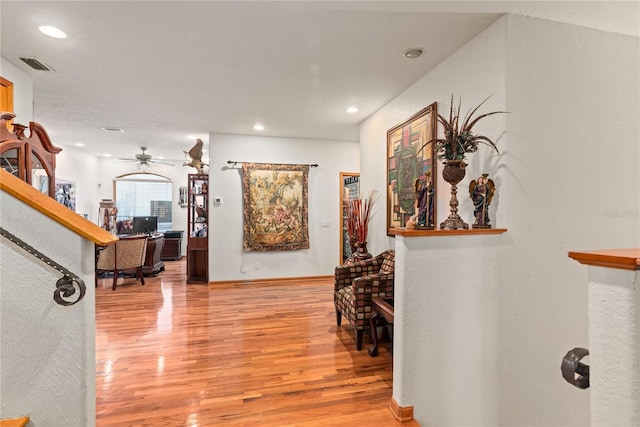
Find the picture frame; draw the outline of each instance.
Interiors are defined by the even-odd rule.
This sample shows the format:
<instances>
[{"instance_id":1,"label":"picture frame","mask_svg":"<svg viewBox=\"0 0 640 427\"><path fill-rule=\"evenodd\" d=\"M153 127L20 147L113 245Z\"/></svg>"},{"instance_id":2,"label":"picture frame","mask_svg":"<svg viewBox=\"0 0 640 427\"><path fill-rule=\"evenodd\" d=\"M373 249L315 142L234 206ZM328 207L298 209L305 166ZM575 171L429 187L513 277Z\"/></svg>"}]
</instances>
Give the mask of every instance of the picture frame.
<instances>
[{"instance_id":1,"label":"picture frame","mask_svg":"<svg viewBox=\"0 0 640 427\"><path fill-rule=\"evenodd\" d=\"M356 199L360 197L360 174L353 172L340 172L339 182L340 214L339 213L340 223L340 248L339 257L340 255L339 265L343 265L347 258L349 258L352 254L351 249L350 238L347 231L346 214L347 203L351 200Z\"/></svg>"},{"instance_id":2,"label":"picture frame","mask_svg":"<svg viewBox=\"0 0 640 427\"><path fill-rule=\"evenodd\" d=\"M435 205L436 195L436 167L435 144L430 144L423 148L426 143L436 138L437 126L437 103L434 102L410 117L407 121L395 126L387 131L387 235L392 236L391 230L405 228L410 218L416 213L415 204L416 196L415 185L416 179L424 180L430 175L433 194L432 212L430 216L434 224L436 224L435 214L437 210Z\"/></svg>"},{"instance_id":3,"label":"picture frame","mask_svg":"<svg viewBox=\"0 0 640 427\"><path fill-rule=\"evenodd\" d=\"M74 211L76 210L76 186L75 182L63 179L56 178L55 183L55 200L62 204L68 208Z\"/></svg>"},{"instance_id":4,"label":"picture frame","mask_svg":"<svg viewBox=\"0 0 640 427\"><path fill-rule=\"evenodd\" d=\"M186 186L183 186L179 187L179 198L178 203L180 207L184 207L186 208L188 204L188 189Z\"/></svg>"}]
</instances>

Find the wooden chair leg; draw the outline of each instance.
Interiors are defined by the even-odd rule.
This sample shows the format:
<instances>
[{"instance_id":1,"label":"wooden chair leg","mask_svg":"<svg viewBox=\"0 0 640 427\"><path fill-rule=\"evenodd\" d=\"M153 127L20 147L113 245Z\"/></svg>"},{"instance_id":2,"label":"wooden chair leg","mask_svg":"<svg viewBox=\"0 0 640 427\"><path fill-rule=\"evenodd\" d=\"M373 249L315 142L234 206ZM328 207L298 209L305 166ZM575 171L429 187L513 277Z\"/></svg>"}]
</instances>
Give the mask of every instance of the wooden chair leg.
<instances>
[{"instance_id":1,"label":"wooden chair leg","mask_svg":"<svg viewBox=\"0 0 640 427\"><path fill-rule=\"evenodd\" d=\"M119 274L118 270L116 268L113 272L113 279L112 290L114 290L116 289L117 281Z\"/></svg>"},{"instance_id":2,"label":"wooden chair leg","mask_svg":"<svg viewBox=\"0 0 640 427\"><path fill-rule=\"evenodd\" d=\"M378 357L378 346L377 327L379 314L376 311L370 318L370 330L373 346L369 347L368 352L371 357Z\"/></svg>"},{"instance_id":3,"label":"wooden chair leg","mask_svg":"<svg viewBox=\"0 0 640 427\"><path fill-rule=\"evenodd\" d=\"M364 332L364 329L358 329L356 331L357 345L357 349L359 352L362 348Z\"/></svg>"},{"instance_id":4,"label":"wooden chair leg","mask_svg":"<svg viewBox=\"0 0 640 427\"><path fill-rule=\"evenodd\" d=\"M144 276L143 274L142 267L138 267L136 270L136 275L138 280L139 279L140 280L142 285L144 286L145 284Z\"/></svg>"},{"instance_id":5,"label":"wooden chair leg","mask_svg":"<svg viewBox=\"0 0 640 427\"><path fill-rule=\"evenodd\" d=\"M337 326L339 326L341 325L342 315L340 311L336 308L336 318Z\"/></svg>"}]
</instances>

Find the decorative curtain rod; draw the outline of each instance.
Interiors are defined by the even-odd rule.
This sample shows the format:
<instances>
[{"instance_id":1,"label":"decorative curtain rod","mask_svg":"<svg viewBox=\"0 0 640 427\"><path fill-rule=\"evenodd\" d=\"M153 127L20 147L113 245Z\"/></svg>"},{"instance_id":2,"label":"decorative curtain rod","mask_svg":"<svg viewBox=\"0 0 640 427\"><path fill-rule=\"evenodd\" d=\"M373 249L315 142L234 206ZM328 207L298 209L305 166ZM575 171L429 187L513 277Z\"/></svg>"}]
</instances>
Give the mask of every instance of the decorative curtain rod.
<instances>
[{"instance_id":1,"label":"decorative curtain rod","mask_svg":"<svg viewBox=\"0 0 640 427\"><path fill-rule=\"evenodd\" d=\"M244 163L245 162L237 161L232 161L231 160L227 161L228 164L232 164L233 166ZM281 165L294 165L296 164L292 164L274 163L270 163L268 164ZM314 167L318 167L318 164L306 164L307 166Z\"/></svg>"}]
</instances>

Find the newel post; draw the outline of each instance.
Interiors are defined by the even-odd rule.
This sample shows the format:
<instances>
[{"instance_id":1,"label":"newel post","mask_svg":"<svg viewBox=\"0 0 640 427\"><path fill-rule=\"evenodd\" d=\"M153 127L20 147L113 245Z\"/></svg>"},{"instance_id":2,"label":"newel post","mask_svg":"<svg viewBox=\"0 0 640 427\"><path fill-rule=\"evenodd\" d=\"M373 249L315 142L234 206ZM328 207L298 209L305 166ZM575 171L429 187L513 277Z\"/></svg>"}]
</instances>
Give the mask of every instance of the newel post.
<instances>
[{"instance_id":1,"label":"newel post","mask_svg":"<svg viewBox=\"0 0 640 427\"><path fill-rule=\"evenodd\" d=\"M587 252L568 252L570 257L588 266L589 352L590 356L591 418L591 426L640 426L640 248L633 249L618 249Z\"/></svg>"}]
</instances>

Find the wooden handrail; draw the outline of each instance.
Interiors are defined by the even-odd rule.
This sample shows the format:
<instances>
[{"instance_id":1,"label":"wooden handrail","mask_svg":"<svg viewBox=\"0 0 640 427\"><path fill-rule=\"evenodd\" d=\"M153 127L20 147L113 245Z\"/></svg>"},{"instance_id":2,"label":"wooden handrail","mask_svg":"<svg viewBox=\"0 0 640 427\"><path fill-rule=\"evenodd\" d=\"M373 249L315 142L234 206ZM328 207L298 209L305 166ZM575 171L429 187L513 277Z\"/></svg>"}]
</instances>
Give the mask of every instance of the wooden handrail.
<instances>
[{"instance_id":1,"label":"wooden handrail","mask_svg":"<svg viewBox=\"0 0 640 427\"><path fill-rule=\"evenodd\" d=\"M117 237L76 213L50 197L23 181L4 170L0 170L0 189L18 199L79 235L91 241L100 246L104 246L118 240Z\"/></svg>"}]
</instances>

